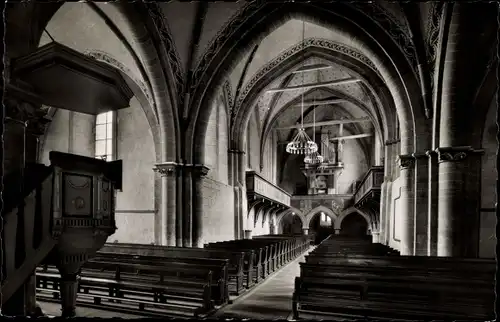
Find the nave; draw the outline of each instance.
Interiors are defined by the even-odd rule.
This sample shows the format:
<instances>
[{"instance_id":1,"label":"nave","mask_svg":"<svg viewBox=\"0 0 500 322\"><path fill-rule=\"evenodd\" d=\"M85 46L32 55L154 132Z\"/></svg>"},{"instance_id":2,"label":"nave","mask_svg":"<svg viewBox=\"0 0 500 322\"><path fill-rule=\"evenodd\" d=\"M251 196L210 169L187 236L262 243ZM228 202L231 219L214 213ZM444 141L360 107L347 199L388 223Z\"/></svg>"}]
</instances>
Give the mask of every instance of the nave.
<instances>
[{"instance_id":1,"label":"nave","mask_svg":"<svg viewBox=\"0 0 500 322\"><path fill-rule=\"evenodd\" d=\"M404 256L386 246L362 239L332 234L315 247L311 238L278 235L256 236L242 247L230 242L222 247L242 250L262 246L262 241L274 241L262 250L265 254L254 271L257 275L251 287L247 282L244 290L239 290L230 280L238 276L235 264L227 266L228 276L220 278L208 296L209 304L189 310L189 306L196 307L197 299L193 292L196 278L180 274L162 277L160 281L150 280L151 274L134 265L139 259L154 266L154 272L164 272L163 268L183 262L186 258L169 258L158 256L161 261L154 261L152 256L143 256L147 251L166 254L168 247L143 246L135 248L135 255L123 258L119 269L125 274L116 275L114 282L106 275L106 264L119 257L120 246L114 248L115 253L104 256L106 250L93 260L93 268L100 268L99 273L84 266L77 301L77 316L108 316L111 311L127 319L140 316L173 317L260 319L325 319L335 320L372 318L386 320L412 321L415 317L420 320L457 319L466 316L473 319L494 319L494 294L492 290L496 264L493 260L446 258L419 258ZM53 305L47 303L57 292L59 281L44 270L37 273L39 287L38 298L46 315L58 316ZM297 240L296 247L287 247L285 241ZM136 268L132 275L125 273L125 267ZM204 266L202 258L197 258L195 266ZM216 291L222 289L227 289L227 297ZM115 283L113 295L110 287L111 283ZM245 275L252 270L243 267ZM89 296L93 299L93 304L87 300ZM106 284L110 293L106 296Z\"/></svg>"},{"instance_id":2,"label":"nave","mask_svg":"<svg viewBox=\"0 0 500 322\"><path fill-rule=\"evenodd\" d=\"M23 316L36 314L36 301L56 303L63 311L51 314L67 317L91 314L86 309L118 314L207 318L222 314L254 314L276 287L275 301L261 311L304 320L310 315L334 318L369 316L389 319L474 317L479 320L490 319L496 251L498 95L498 2L399 2L380 0L365 2L282 2L278 1L174 2L73 2L7 1L5 15L3 170L0 291L2 315ZM284 273L297 267L293 277Z\"/></svg>"},{"instance_id":3,"label":"nave","mask_svg":"<svg viewBox=\"0 0 500 322\"><path fill-rule=\"evenodd\" d=\"M239 296L231 296L232 304L228 304L223 308L214 313L211 317L219 319L224 318L242 318L263 319L267 320L272 319L292 319L292 297L294 289L294 278L300 274L300 269L299 262L304 262L304 255L301 255L273 274L267 279L253 289ZM76 312L76 316L81 317L118 317L127 319L131 319L143 317L140 313L136 315L86 307L77 307ZM39 306L48 317L60 316L60 305L56 303L41 301ZM306 253L315 248L312 245Z\"/></svg>"}]
</instances>

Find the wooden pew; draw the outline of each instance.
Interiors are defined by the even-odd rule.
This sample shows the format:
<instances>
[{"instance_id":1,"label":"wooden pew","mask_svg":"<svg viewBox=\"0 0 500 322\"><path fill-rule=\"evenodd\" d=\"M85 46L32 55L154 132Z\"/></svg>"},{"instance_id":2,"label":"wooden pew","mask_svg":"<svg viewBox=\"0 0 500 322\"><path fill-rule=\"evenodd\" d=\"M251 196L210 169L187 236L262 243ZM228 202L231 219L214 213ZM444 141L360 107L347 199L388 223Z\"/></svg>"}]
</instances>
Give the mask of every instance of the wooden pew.
<instances>
[{"instance_id":1,"label":"wooden pew","mask_svg":"<svg viewBox=\"0 0 500 322\"><path fill-rule=\"evenodd\" d=\"M145 264L149 264L164 268L173 274L178 277L187 274L183 271L188 271L192 268L196 268L208 270L212 271L211 295L215 305L221 305L229 302L228 281L228 259L192 258L166 258L150 256L142 256L126 254L100 253L100 251L95 258L84 264L83 268L99 267L103 263L115 263L120 264L124 263Z\"/></svg>"},{"instance_id":2,"label":"wooden pew","mask_svg":"<svg viewBox=\"0 0 500 322\"><path fill-rule=\"evenodd\" d=\"M496 265L494 260L465 259L455 258L408 256L393 257L345 255L341 256L319 257L306 255L306 263L301 263L301 276L296 278L293 299L293 309L295 318L299 318L299 313L303 313L332 315L338 318L380 318L409 320L422 319L460 319L464 317L482 320L493 318L494 289L494 280Z\"/></svg>"},{"instance_id":3,"label":"wooden pew","mask_svg":"<svg viewBox=\"0 0 500 322\"><path fill-rule=\"evenodd\" d=\"M257 247L262 249L263 255L261 265L254 267L255 275L255 282L258 283L260 278L265 279L267 275L273 272L290 260L294 258L310 247L307 237L302 235L295 237L280 235L264 235L262 236L256 236L251 239L225 241L207 244L204 248L217 249L225 249L229 248L239 250L243 248L247 248L251 249Z\"/></svg>"},{"instance_id":4,"label":"wooden pew","mask_svg":"<svg viewBox=\"0 0 500 322\"><path fill-rule=\"evenodd\" d=\"M259 236L254 236L251 240L255 240L280 241L280 252L277 258L277 262L280 266L284 264L284 259L288 251L292 254L288 259L289 260L296 257L301 254L308 249L309 246L307 237L304 236L293 238L281 235L261 235Z\"/></svg>"},{"instance_id":5,"label":"wooden pew","mask_svg":"<svg viewBox=\"0 0 500 322\"><path fill-rule=\"evenodd\" d=\"M192 267L183 271L177 278L173 278L171 267L131 263L113 263L101 263L96 267L82 270L79 286L78 302L124 310L129 309L131 305L138 305L138 309L143 312L154 313L160 310L165 314L175 316L189 316L200 317L212 312L214 305L211 294L212 271L202 268L196 268ZM37 278L37 297L48 300L47 295L57 299L60 287L60 275L55 267L39 267L36 272Z\"/></svg>"},{"instance_id":6,"label":"wooden pew","mask_svg":"<svg viewBox=\"0 0 500 322\"><path fill-rule=\"evenodd\" d=\"M267 276L267 270L269 258L271 251L269 246L261 243L257 244L253 243L243 240L239 240L235 241L230 241L220 242L205 244L204 248L208 249L227 250L239 251L246 250L254 250L255 253L260 255L256 257L256 259L253 264L253 270L252 274L254 279L253 283L259 283L259 281Z\"/></svg>"},{"instance_id":7,"label":"wooden pew","mask_svg":"<svg viewBox=\"0 0 500 322\"><path fill-rule=\"evenodd\" d=\"M229 292L239 296L244 286L245 266L249 266L247 261L253 262L255 254L252 250L245 251L208 250L210 249L166 246L139 244L129 244L119 243L111 244L107 243L97 254L107 254L111 253L118 254L126 254L144 256L150 256L173 259L186 258L198 258L225 259L229 260L228 273L228 286Z\"/></svg>"}]
</instances>

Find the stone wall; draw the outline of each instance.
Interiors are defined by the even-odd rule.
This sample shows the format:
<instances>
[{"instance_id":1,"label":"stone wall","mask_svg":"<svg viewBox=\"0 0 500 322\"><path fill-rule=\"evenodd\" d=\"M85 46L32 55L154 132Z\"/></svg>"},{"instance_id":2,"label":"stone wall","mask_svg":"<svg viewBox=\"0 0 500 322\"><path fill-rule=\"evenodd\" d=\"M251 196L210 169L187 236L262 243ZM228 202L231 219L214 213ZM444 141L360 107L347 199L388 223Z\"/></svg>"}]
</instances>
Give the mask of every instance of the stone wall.
<instances>
[{"instance_id":1,"label":"stone wall","mask_svg":"<svg viewBox=\"0 0 500 322\"><path fill-rule=\"evenodd\" d=\"M109 237L108 241L147 243L153 243L155 239L154 233L155 217L157 213L155 209L154 190L154 173L152 169L155 163L155 152L152 134L144 112L135 98L132 98L129 108L118 111L116 121L116 159L123 159L123 191L118 191L116 197L116 224L118 229L115 234ZM60 109L56 113L42 141L41 162L49 166L49 151L57 151L94 157L95 116Z\"/></svg>"},{"instance_id":2,"label":"stone wall","mask_svg":"<svg viewBox=\"0 0 500 322\"><path fill-rule=\"evenodd\" d=\"M220 240L225 240L234 239L234 197L233 188L228 183L228 137L227 114L224 100L219 96L214 102L205 137L205 165L210 169L207 175L203 180L203 229L204 243L212 242Z\"/></svg>"},{"instance_id":3,"label":"stone wall","mask_svg":"<svg viewBox=\"0 0 500 322\"><path fill-rule=\"evenodd\" d=\"M494 101L489 109L483 134L482 147L485 153L482 158L481 193L480 235L479 250L479 257L494 258L495 256L496 239L495 235L496 225L496 215L495 206L497 198L496 191L496 180L498 177L496 166L498 145L497 140L497 135L496 112L497 114L496 102Z\"/></svg>"}]
</instances>

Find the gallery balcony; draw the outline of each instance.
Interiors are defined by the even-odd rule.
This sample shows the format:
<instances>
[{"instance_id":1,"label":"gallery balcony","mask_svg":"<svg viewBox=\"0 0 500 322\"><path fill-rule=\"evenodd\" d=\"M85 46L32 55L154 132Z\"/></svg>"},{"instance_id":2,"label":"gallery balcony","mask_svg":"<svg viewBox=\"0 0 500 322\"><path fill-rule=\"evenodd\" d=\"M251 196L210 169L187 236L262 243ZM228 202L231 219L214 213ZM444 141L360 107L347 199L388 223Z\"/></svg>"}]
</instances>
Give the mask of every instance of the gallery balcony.
<instances>
[{"instance_id":1,"label":"gallery balcony","mask_svg":"<svg viewBox=\"0 0 500 322\"><path fill-rule=\"evenodd\" d=\"M370 168L366 174L360 182L354 194L354 206L359 207L366 203L380 203L381 186L383 182L384 178L384 166L375 166Z\"/></svg>"}]
</instances>

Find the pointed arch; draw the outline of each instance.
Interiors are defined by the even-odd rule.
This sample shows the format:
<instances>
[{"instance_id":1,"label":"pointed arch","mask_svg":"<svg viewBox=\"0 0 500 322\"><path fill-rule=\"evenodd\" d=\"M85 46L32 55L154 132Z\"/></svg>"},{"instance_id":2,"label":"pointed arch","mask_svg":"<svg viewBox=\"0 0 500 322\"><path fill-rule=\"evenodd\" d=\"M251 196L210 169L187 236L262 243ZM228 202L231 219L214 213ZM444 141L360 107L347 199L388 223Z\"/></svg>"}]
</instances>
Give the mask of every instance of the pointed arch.
<instances>
[{"instance_id":1,"label":"pointed arch","mask_svg":"<svg viewBox=\"0 0 500 322\"><path fill-rule=\"evenodd\" d=\"M276 226L279 227L283 218L287 215L292 214L292 213L300 218L304 228L304 224L306 221L306 219L304 215L299 209L292 207L288 208L290 209L285 210L276 216Z\"/></svg>"},{"instance_id":2,"label":"pointed arch","mask_svg":"<svg viewBox=\"0 0 500 322\"><path fill-rule=\"evenodd\" d=\"M305 215L306 221L303 228L309 228L310 222L315 215L320 212L322 212L332 219L332 222L336 223L338 219L338 217L330 208L323 206L325 205L320 205L313 209L312 209Z\"/></svg>"},{"instance_id":3,"label":"pointed arch","mask_svg":"<svg viewBox=\"0 0 500 322\"><path fill-rule=\"evenodd\" d=\"M338 218L338 219L334 224L334 228L340 230L342 221L349 215L354 213L358 213L359 214L366 220L368 227L371 230L373 228L372 221L369 215L355 207L350 207L343 211L342 212Z\"/></svg>"},{"instance_id":4,"label":"pointed arch","mask_svg":"<svg viewBox=\"0 0 500 322\"><path fill-rule=\"evenodd\" d=\"M410 94L421 91L412 56L414 47L410 37L397 30L398 36L394 38L386 30L396 30L387 27L375 20L378 16L367 13L360 6L336 3L318 5L295 2L284 5L273 2L261 4L252 3L228 24L214 44L204 55L194 74L194 84L188 129L186 133L186 161L195 163L203 159L203 145L198 142L206 130L206 119L210 116L207 102L211 101L216 89L224 82L227 72L237 64L239 58L257 42L291 18L298 18L312 22L335 31L343 36L352 40L350 45L369 58L381 75L387 86L401 124L401 154L407 154L428 149L430 140L424 139L430 137L420 96ZM238 148L241 142L231 139L232 147Z\"/></svg>"}]
</instances>

